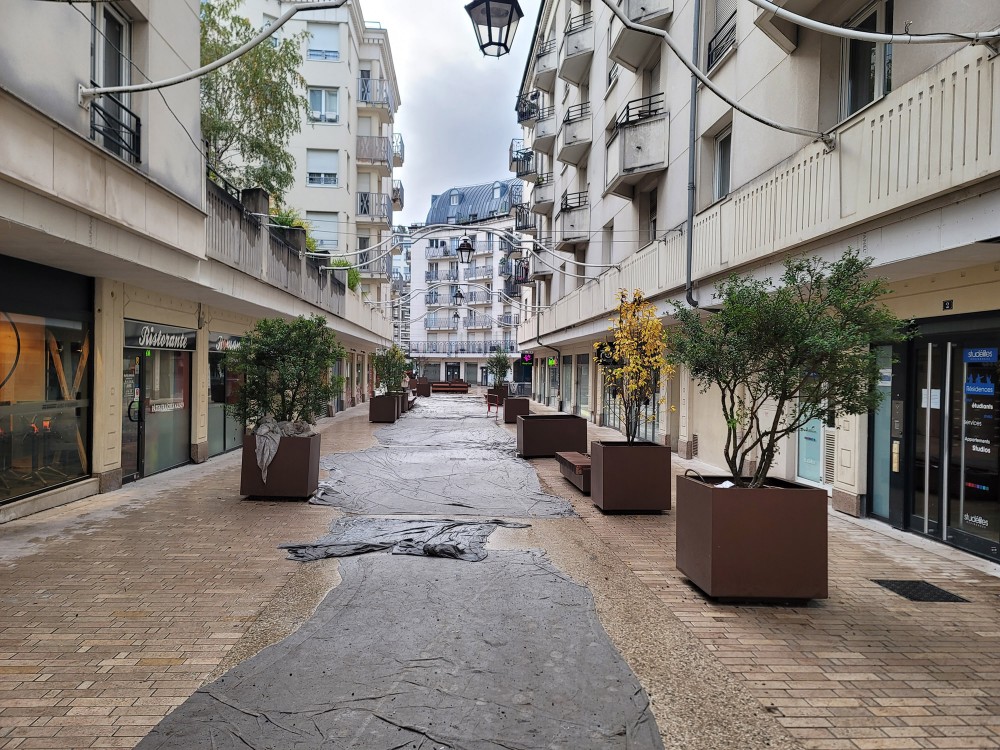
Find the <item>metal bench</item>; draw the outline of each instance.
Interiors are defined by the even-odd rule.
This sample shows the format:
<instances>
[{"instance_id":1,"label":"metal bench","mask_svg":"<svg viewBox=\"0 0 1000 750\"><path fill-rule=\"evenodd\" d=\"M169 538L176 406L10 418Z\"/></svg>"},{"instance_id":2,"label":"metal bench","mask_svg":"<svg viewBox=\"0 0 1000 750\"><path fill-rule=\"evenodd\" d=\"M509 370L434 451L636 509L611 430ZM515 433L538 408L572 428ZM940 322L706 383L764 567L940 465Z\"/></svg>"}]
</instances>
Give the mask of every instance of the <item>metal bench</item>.
<instances>
[{"instance_id":1,"label":"metal bench","mask_svg":"<svg viewBox=\"0 0 1000 750\"><path fill-rule=\"evenodd\" d=\"M591 459L589 455L576 452L556 452L555 457L560 467L560 471L566 479L572 483L586 495L591 495Z\"/></svg>"}]
</instances>

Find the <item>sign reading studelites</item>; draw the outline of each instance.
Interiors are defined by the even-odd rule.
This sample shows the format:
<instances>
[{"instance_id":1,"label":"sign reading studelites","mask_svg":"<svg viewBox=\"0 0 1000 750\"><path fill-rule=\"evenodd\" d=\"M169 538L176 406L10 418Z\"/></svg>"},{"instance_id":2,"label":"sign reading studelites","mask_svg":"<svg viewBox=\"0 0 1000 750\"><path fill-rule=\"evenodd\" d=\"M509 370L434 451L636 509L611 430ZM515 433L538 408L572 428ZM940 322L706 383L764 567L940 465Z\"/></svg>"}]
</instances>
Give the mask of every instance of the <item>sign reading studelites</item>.
<instances>
[{"instance_id":1,"label":"sign reading studelites","mask_svg":"<svg viewBox=\"0 0 1000 750\"><path fill-rule=\"evenodd\" d=\"M996 418L997 407L996 380L1000 351L994 347L963 349L963 361L966 366L966 377L964 385L965 414L964 425L964 451L965 455L964 494L967 502L975 507L978 501L988 503L994 499L995 492L997 455L1000 448L997 437ZM989 521L982 515L970 510L967 504L962 520L963 525L984 529L989 527Z\"/></svg>"}]
</instances>

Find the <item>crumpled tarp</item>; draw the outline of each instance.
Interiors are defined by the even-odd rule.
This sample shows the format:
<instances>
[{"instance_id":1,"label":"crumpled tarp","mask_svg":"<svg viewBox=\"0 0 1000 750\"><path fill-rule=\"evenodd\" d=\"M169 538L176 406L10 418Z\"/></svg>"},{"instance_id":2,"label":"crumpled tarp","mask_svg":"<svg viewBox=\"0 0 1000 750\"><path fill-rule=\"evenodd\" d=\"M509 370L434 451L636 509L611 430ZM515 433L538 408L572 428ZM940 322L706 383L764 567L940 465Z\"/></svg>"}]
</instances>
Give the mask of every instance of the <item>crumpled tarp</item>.
<instances>
[{"instance_id":1,"label":"crumpled tarp","mask_svg":"<svg viewBox=\"0 0 1000 750\"><path fill-rule=\"evenodd\" d=\"M281 437L294 436L308 436L313 434L313 426L305 422L278 422L272 417L265 417L254 430L255 439L255 448L257 463L261 471L262 481L266 484L267 476L267 470L278 450Z\"/></svg>"},{"instance_id":2,"label":"crumpled tarp","mask_svg":"<svg viewBox=\"0 0 1000 750\"><path fill-rule=\"evenodd\" d=\"M662 742L644 690L602 628L590 592L561 573L538 552L498 550L479 565L462 565L445 560L430 565L420 558L389 555L352 556L339 562L344 581L325 598L312 618L291 636L244 662L173 710L138 744L138 750L403 750L498 750L556 748L579 750L662 750Z\"/></svg>"},{"instance_id":3,"label":"crumpled tarp","mask_svg":"<svg viewBox=\"0 0 1000 750\"><path fill-rule=\"evenodd\" d=\"M342 557L389 549L395 554L442 557L478 562L486 558L485 545L490 535L497 527L516 528L528 528L528 524L492 519L480 521L463 521L451 519L361 518L337 518L331 525L328 534L312 543L284 544L278 547L288 550L290 559L310 561L332 557Z\"/></svg>"},{"instance_id":4,"label":"crumpled tarp","mask_svg":"<svg viewBox=\"0 0 1000 750\"><path fill-rule=\"evenodd\" d=\"M542 492L534 469L528 462L514 456L490 450L373 447L362 451L332 455L326 466L331 471L309 502L314 504L333 505L355 515L474 515L490 517L561 517L573 515L572 505L565 499Z\"/></svg>"}]
</instances>

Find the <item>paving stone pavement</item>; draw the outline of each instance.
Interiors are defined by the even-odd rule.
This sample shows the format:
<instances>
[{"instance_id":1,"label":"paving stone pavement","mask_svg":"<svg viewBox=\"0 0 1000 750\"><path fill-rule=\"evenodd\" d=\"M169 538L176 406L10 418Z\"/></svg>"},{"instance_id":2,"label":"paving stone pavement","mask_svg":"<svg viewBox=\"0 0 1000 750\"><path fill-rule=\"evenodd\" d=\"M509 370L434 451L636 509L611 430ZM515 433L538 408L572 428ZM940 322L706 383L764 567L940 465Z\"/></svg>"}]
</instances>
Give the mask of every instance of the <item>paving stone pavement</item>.
<instances>
[{"instance_id":1,"label":"paving stone pavement","mask_svg":"<svg viewBox=\"0 0 1000 750\"><path fill-rule=\"evenodd\" d=\"M673 513L653 516L605 516L559 475L554 459L535 459L543 489L571 500L581 519L542 520L523 532L504 531L497 544L521 546L517 533L544 546L559 533L583 550L566 569L593 588L602 623L653 697L654 712L669 748L697 744L663 711L687 686L673 683L655 656L657 629L642 626L635 618L658 618L667 630L675 619L690 636L692 661L708 658L732 679L717 692L754 731L717 747L890 748L1000 748L1000 577L995 566L872 524L831 514L831 599L805 607L737 606L709 602L683 581L673 566ZM133 747L159 719L206 682L295 629L339 579L335 559L304 565L284 559L278 543L314 536L340 513L332 508L304 504L242 501L237 494L239 454L230 454L138 482L121 490L0 526L0 750ZM323 423L325 452L363 449L373 442L364 404ZM968 604L912 603L875 585L870 578L926 579L970 600ZM706 722L688 730L710 732L712 712L726 712L728 705L705 706ZM711 669L685 679L718 679ZM588 555L601 563L584 570ZM617 434L591 426L593 435ZM675 472L689 464L675 459Z\"/></svg>"}]
</instances>

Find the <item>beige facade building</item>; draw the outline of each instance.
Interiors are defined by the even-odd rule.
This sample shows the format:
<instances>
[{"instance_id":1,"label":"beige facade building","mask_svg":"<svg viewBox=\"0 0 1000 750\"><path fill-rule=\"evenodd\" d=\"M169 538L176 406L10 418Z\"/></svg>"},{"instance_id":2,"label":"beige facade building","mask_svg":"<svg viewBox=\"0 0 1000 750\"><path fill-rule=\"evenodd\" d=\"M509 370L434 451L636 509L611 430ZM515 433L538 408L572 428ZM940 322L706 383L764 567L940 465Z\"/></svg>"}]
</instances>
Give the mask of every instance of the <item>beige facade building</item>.
<instances>
[{"instance_id":1,"label":"beige facade building","mask_svg":"<svg viewBox=\"0 0 1000 750\"><path fill-rule=\"evenodd\" d=\"M863 250L894 287L888 302L899 315L914 318L917 336L908 344L883 351L885 404L879 413L808 426L782 448L776 474L829 488L836 508L869 516L998 560L1000 554L1000 436L994 420L1000 344L1000 154L1000 63L989 46L965 43L922 45L851 40L774 17L747 0L659 0L618 4L631 19L666 31L714 84L741 107L782 124L829 135L826 141L768 127L742 113L699 84L660 38L626 28L602 1L544 0L516 107L524 129L524 163L517 167L533 185L522 210L535 213L533 232L550 249L534 260L541 303L552 305L520 327L519 347L538 353L534 397L607 423L612 419L599 371L592 366L593 344L605 337L618 289L640 289L658 305L666 323L671 300L710 302L714 282L734 271L773 276L786 256L803 253L834 259L849 246ZM1000 8L987 0L950 5L923 0L789 0L778 5L835 27L894 33L990 30L1000 25ZM648 437L671 444L679 454L722 466L723 424L714 394L702 394L682 371L663 388L668 403L655 415Z\"/></svg>"},{"instance_id":2,"label":"beige facade building","mask_svg":"<svg viewBox=\"0 0 1000 750\"><path fill-rule=\"evenodd\" d=\"M199 2L192 0L166 4L139 0L117 3L72 4L11 0L0 36L0 329L0 521L97 493L190 462L200 462L240 444L243 430L223 413L233 390L220 358L257 319L268 316L324 315L350 354L341 371L348 381L344 402L365 398L370 354L391 339L391 323L345 286L345 274L322 270L322 260L305 257L301 233L280 234L261 219L268 199L257 190L235 195L208 179L200 147L199 84L194 81L156 91L80 98L79 87L129 84L162 79L199 67Z\"/></svg>"}]
</instances>

